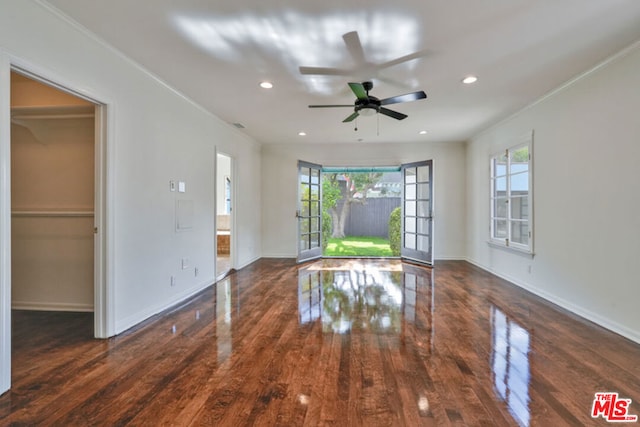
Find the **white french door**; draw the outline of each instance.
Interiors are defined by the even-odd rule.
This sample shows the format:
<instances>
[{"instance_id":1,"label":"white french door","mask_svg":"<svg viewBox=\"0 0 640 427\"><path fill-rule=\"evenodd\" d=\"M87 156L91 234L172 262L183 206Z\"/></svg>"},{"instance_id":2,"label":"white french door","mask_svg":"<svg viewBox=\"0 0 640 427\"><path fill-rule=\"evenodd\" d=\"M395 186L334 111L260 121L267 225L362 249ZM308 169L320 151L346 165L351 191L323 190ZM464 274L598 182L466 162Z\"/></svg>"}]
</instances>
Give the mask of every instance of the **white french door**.
<instances>
[{"instance_id":1,"label":"white french door","mask_svg":"<svg viewBox=\"0 0 640 427\"><path fill-rule=\"evenodd\" d=\"M306 162L298 161L298 208L296 214L298 221L298 262L302 262L322 257L322 223L321 225L322 215L321 202L322 196L321 173L322 166Z\"/></svg>"},{"instance_id":2,"label":"white french door","mask_svg":"<svg viewBox=\"0 0 640 427\"><path fill-rule=\"evenodd\" d=\"M410 260L430 265L433 263L433 176L432 160L407 164L401 166L403 185L401 257Z\"/></svg>"}]
</instances>

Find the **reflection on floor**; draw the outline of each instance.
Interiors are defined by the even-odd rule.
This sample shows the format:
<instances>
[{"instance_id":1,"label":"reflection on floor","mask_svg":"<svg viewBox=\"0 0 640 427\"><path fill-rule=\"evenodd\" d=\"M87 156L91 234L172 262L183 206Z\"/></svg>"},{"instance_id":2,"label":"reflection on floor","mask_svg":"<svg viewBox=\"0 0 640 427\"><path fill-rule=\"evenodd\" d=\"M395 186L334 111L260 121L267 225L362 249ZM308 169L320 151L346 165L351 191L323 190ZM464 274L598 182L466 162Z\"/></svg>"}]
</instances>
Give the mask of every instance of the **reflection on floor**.
<instances>
[{"instance_id":1,"label":"reflection on floor","mask_svg":"<svg viewBox=\"0 0 640 427\"><path fill-rule=\"evenodd\" d=\"M219 254L216 259L216 274L218 278L222 277L223 276L231 270L231 260L229 255L221 255Z\"/></svg>"},{"instance_id":2,"label":"reflection on floor","mask_svg":"<svg viewBox=\"0 0 640 427\"><path fill-rule=\"evenodd\" d=\"M92 340L86 316L66 316L60 313L39 314L14 312L12 391L0 397L0 425L243 425L438 426L443 425L532 426L594 425L591 412L595 393L610 391L632 401L630 414L640 414L640 346L577 317L467 263L454 261L438 262L433 270L390 260L325 260L299 266L293 260L263 259L227 277L186 304L110 340Z\"/></svg>"}]
</instances>

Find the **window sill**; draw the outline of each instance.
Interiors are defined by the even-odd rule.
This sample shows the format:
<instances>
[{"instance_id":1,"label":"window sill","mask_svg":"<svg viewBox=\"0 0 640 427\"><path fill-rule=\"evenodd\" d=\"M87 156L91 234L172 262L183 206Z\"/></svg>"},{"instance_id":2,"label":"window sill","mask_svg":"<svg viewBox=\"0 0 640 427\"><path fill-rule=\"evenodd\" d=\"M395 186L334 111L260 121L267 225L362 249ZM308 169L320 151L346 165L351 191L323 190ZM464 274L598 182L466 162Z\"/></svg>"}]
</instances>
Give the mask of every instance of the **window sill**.
<instances>
[{"instance_id":1,"label":"window sill","mask_svg":"<svg viewBox=\"0 0 640 427\"><path fill-rule=\"evenodd\" d=\"M526 256L533 258L535 255L535 253L527 249L512 246L508 246L502 243L490 240L486 243L491 247L503 250L507 252L511 252L519 255Z\"/></svg>"}]
</instances>

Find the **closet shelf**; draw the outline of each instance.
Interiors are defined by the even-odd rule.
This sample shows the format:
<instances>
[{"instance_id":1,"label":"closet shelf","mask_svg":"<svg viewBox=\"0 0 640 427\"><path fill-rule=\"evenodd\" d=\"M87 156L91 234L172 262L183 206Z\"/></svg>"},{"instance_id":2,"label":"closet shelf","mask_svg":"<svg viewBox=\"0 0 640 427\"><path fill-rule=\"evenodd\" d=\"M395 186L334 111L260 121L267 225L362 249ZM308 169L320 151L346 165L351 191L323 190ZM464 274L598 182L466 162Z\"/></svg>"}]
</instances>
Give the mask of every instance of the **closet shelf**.
<instances>
[{"instance_id":1,"label":"closet shelf","mask_svg":"<svg viewBox=\"0 0 640 427\"><path fill-rule=\"evenodd\" d=\"M47 211L25 210L17 210L12 212L12 217L94 217L94 211Z\"/></svg>"}]
</instances>

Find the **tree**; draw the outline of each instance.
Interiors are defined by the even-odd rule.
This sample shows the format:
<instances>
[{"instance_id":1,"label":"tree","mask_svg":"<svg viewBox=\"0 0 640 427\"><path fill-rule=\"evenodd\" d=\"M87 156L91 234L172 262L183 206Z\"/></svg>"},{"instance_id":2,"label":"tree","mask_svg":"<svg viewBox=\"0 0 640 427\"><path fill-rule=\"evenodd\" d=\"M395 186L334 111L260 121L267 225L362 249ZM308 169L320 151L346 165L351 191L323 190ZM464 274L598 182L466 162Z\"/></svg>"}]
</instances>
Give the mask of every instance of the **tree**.
<instances>
[{"instance_id":1,"label":"tree","mask_svg":"<svg viewBox=\"0 0 640 427\"><path fill-rule=\"evenodd\" d=\"M346 220L350 212L351 204L356 203L365 204L367 192L374 187L383 174L378 172L357 172L355 173L344 173L340 174L336 173L324 175L323 180L323 205L331 215L333 227L332 234L332 238L341 238L345 237L344 231ZM344 202L341 204L337 203L340 199Z\"/></svg>"}]
</instances>

